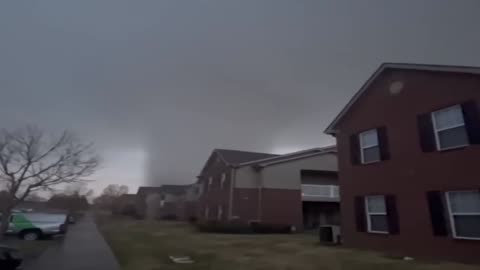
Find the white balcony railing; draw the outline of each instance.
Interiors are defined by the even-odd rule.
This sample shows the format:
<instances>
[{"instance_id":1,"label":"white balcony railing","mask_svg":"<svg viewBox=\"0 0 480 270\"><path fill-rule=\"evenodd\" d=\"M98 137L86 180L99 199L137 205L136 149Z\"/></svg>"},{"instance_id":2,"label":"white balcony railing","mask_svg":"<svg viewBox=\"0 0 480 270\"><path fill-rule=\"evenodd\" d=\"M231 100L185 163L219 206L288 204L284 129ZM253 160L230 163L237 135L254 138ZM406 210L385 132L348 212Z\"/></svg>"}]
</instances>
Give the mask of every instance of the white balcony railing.
<instances>
[{"instance_id":1,"label":"white balcony railing","mask_svg":"<svg viewBox=\"0 0 480 270\"><path fill-rule=\"evenodd\" d=\"M330 199L339 199L340 196L339 191L339 187L336 185L317 185L307 184L303 184L301 185L302 193L302 197L309 197L321 199L321 198Z\"/></svg>"}]
</instances>

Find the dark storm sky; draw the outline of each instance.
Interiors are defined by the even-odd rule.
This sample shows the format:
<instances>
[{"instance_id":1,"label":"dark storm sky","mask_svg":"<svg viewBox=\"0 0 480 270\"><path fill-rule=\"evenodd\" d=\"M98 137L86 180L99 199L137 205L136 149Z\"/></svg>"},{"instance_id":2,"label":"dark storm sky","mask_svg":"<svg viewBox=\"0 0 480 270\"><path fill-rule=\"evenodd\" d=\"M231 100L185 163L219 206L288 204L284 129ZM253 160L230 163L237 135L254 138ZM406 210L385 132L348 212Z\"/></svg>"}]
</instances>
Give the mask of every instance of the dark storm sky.
<instances>
[{"instance_id":1,"label":"dark storm sky","mask_svg":"<svg viewBox=\"0 0 480 270\"><path fill-rule=\"evenodd\" d=\"M93 186L99 189L109 183L127 184L134 190L139 184L188 183L193 182L213 147L273 152L284 152L329 144L334 141L322 133L323 129L381 62L408 62L463 65L480 65L480 37L478 33L480 1L422 0L395 1L249 0L234 1L172 0L102 0L14 1L0 2L0 112L3 127L13 127L32 122L48 130L72 129L86 139L95 141L99 151L104 157L104 168L94 177L98 180Z\"/></svg>"}]
</instances>

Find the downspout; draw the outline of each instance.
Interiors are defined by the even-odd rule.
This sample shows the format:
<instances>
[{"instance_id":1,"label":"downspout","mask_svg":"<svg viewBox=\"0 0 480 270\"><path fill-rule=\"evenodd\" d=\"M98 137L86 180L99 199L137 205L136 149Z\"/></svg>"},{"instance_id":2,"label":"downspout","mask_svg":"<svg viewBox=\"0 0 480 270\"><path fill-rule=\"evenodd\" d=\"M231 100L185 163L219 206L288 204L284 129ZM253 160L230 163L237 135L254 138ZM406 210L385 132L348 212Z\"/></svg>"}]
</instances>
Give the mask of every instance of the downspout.
<instances>
[{"instance_id":1,"label":"downspout","mask_svg":"<svg viewBox=\"0 0 480 270\"><path fill-rule=\"evenodd\" d=\"M236 177L236 169L232 167L231 172L231 180L229 198L229 205L228 216L228 220L231 220L233 215L233 203L234 189Z\"/></svg>"},{"instance_id":2,"label":"downspout","mask_svg":"<svg viewBox=\"0 0 480 270\"><path fill-rule=\"evenodd\" d=\"M257 219L260 223L262 219L262 211L263 207L262 203L263 203L262 197L263 189L263 181L262 177L261 172L260 170L255 168L255 170L257 173L258 191L258 204L257 215Z\"/></svg>"}]
</instances>

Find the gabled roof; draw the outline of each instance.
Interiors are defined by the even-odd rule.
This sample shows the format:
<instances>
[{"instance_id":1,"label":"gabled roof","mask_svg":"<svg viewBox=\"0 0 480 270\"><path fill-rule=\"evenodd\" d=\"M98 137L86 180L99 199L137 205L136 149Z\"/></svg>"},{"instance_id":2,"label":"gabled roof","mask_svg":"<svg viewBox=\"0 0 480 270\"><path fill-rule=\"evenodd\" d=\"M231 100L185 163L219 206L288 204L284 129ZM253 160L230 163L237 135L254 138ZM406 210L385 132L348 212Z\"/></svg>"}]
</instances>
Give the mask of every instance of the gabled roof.
<instances>
[{"instance_id":1,"label":"gabled roof","mask_svg":"<svg viewBox=\"0 0 480 270\"><path fill-rule=\"evenodd\" d=\"M268 158L253 161L242 163L238 165L239 167L244 166L248 166L265 167L276 164L300 159L327 153L336 153L337 149L335 145L319 148L314 148L295 152Z\"/></svg>"},{"instance_id":2,"label":"gabled roof","mask_svg":"<svg viewBox=\"0 0 480 270\"><path fill-rule=\"evenodd\" d=\"M127 199L131 199L136 198L137 195L135 194L123 194L119 197L122 198Z\"/></svg>"},{"instance_id":3,"label":"gabled roof","mask_svg":"<svg viewBox=\"0 0 480 270\"><path fill-rule=\"evenodd\" d=\"M137 192L138 195L143 195L156 194L161 193L162 189L161 187L145 186L140 186Z\"/></svg>"},{"instance_id":4,"label":"gabled roof","mask_svg":"<svg viewBox=\"0 0 480 270\"><path fill-rule=\"evenodd\" d=\"M185 193L186 191L191 185L162 185L161 187L163 192L166 193L176 195L180 195Z\"/></svg>"},{"instance_id":5,"label":"gabled roof","mask_svg":"<svg viewBox=\"0 0 480 270\"><path fill-rule=\"evenodd\" d=\"M353 105L366 91L370 86L373 81L378 77L387 69L401 69L408 70L429 71L440 72L461 73L476 74L480 74L480 67L458 66L436 65L420 64L398 63L382 63L379 67L355 94L346 105L329 125L324 132L328 134L334 134L339 131L335 129L340 120L344 117Z\"/></svg>"},{"instance_id":6,"label":"gabled roof","mask_svg":"<svg viewBox=\"0 0 480 270\"><path fill-rule=\"evenodd\" d=\"M222 158L224 162L230 165L236 165L247 162L257 160L274 157L278 156L279 155L265 153L253 152L241 151L237 150L219 149L215 149L214 152L215 152Z\"/></svg>"}]
</instances>

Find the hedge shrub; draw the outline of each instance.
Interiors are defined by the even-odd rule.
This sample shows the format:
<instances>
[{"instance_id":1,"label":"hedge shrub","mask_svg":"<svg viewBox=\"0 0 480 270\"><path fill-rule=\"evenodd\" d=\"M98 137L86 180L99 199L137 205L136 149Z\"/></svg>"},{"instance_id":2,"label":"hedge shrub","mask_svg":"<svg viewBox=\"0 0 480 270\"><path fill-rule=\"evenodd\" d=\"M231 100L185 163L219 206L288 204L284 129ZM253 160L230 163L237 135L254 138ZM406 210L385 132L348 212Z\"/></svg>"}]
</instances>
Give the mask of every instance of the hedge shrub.
<instances>
[{"instance_id":1,"label":"hedge shrub","mask_svg":"<svg viewBox=\"0 0 480 270\"><path fill-rule=\"evenodd\" d=\"M197 223L196 226L198 230L202 232L215 233L240 234L286 234L292 232L292 226L288 225L253 222L249 224L237 222L224 223L216 221L208 221L210 222Z\"/></svg>"},{"instance_id":2,"label":"hedge shrub","mask_svg":"<svg viewBox=\"0 0 480 270\"><path fill-rule=\"evenodd\" d=\"M284 234L291 233L292 231L292 226L288 225L279 224L259 223L254 222L256 223L251 223L251 227L254 233L265 234Z\"/></svg>"}]
</instances>

